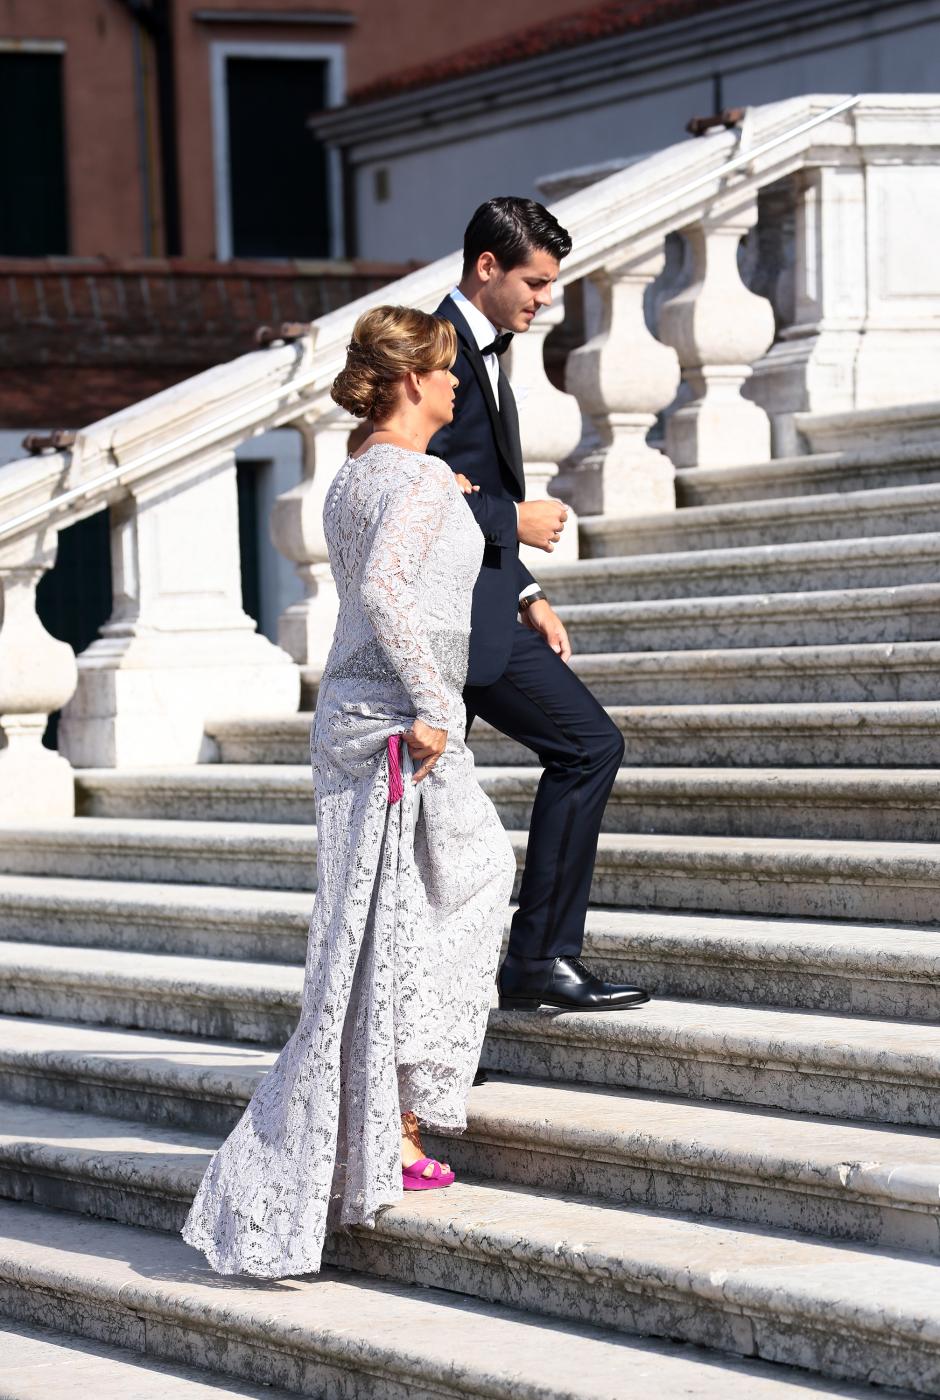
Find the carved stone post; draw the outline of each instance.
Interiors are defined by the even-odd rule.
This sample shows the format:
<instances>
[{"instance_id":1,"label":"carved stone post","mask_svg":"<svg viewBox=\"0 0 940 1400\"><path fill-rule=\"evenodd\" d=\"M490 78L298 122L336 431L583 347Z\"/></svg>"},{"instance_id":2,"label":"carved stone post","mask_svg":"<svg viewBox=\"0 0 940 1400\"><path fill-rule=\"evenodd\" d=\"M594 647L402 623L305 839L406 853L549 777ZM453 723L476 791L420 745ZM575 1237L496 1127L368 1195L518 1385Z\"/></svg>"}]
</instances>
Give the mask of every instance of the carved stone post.
<instances>
[{"instance_id":1,"label":"carved stone post","mask_svg":"<svg viewBox=\"0 0 940 1400\"><path fill-rule=\"evenodd\" d=\"M676 466L735 466L770 459L770 422L765 411L742 397L741 388L751 374L753 362L770 346L775 332L771 303L747 289L738 271L738 248L742 237L757 222L756 200L747 200L732 211L711 215L682 230L692 257L692 282L662 307L658 329L661 340L674 347L693 399L669 417L666 432L666 449Z\"/></svg>"},{"instance_id":2,"label":"carved stone post","mask_svg":"<svg viewBox=\"0 0 940 1400\"><path fill-rule=\"evenodd\" d=\"M669 457L647 445L646 438L658 412L672 402L681 377L675 350L662 344L648 330L644 314L644 294L665 265L662 247L646 252L624 266L597 271L591 279L599 306L599 325L595 334L569 357L565 382L593 426L600 443L576 463L585 495L583 508L594 513L635 514L675 508L674 469Z\"/></svg>"},{"instance_id":3,"label":"carved stone post","mask_svg":"<svg viewBox=\"0 0 940 1400\"><path fill-rule=\"evenodd\" d=\"M205 736L205 720L235 716L244 718L296 711L299 698L299 675L289 657L260 634L242 608L234 454L225 453L194 478L133 486L128 498L110 510L114 612L98 638L78 659L79 681L75 696L63 712L59 745L76 766L153 765L196 762L210 752Z\"/></svg>"},{"instance_id":4,"label":"carved stone post","mask_svg":"<svg viewBox=\"0 0 940 1400\"><path fill-rule=\"evenodd\" d=\"M270 523L271 537L277 549L294 563L305 590L305 596L285 610L278 622L278 641L300 667L302 688L301 703L306 708L315 704L316 691L331 643L337 614L337 593L330 569L322 522L324 499L337 471L346 459L348 438L357 421L337 408L323 416L309 415L296 424L304 440L304 475L301 483L275 500Z\"/></svg>"},{"instance_id":5,"label":"carved stone post","mask_svg":"<svg viewBox=\"0 0 940 1400\"><path fill-rule=\"evenodd\" d=\"M74 783L72 769L64 757L42 746L42 738L49 715L63 705L75 690L77 672L75 658L70 646L51 637L38 618L35 607L37 582L54 561L56 542L54 534L37 543L34 539L6 549L0 565L0 820L13 821L67 817L74 814Z\"/></svg>"},{"instance_id":6,"label":"carved stone post","mask_svg":"<svg viewBox=\"0 0 940 1400\"><path fill-rule=\"evenodd\" d=\"M509 363L506 367L517 403L528 499L545 499L555 495L550 488L559 473L559 464L576 448L581 432L581 415L576 398L555 388L546 374L544 356L545 338L564 318L563 296L559 289L552 306L540 310L528 331L515 336L508 354ZM528 568L536 570L548 560L562 562L578 558L578 525L574 511L570 510L561 539L550 555L539 549L522 546L521 555Z\"/></svg>"}]
</instances>

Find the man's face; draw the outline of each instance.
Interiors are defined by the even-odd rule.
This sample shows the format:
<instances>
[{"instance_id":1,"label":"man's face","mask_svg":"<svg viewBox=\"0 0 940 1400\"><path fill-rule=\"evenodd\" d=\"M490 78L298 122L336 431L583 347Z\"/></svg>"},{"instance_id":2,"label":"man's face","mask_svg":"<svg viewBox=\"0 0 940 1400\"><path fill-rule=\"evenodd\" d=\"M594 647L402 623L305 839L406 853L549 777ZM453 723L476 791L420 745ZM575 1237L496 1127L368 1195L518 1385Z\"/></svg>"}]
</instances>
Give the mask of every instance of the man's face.
<instances>
[{"instance_id":1,"label":"man's face","mask_svg":"<svg viewBox=\"0 0 940 1400\"><path fill-rule=\"evenodd\" d=\"M493 324L499 329L517 333L527 331L539 307L551 305L553 286L559 274L559 261L547 251L534 250L524 262L507 271L503 269L492 254L484 253L478 261L477 270L483 284L480 296L481 308Z\"/></svg>"}]
</instances>

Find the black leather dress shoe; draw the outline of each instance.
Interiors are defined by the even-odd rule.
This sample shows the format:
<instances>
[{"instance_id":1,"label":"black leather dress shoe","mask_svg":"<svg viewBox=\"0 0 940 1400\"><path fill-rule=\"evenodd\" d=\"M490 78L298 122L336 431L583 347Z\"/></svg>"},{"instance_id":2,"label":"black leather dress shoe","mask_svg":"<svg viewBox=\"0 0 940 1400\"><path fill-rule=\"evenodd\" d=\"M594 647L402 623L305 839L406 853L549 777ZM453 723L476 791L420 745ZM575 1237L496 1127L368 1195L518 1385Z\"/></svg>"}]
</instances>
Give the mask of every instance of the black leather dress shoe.
<instances>
[{"instance_id":1,"label":"black leather dress shoe","mask_svg":"<svg viewBox=\"0 0 940 1400\"><path fill-rule=\"evenodd\" d=\"M550 963L533 964L507 958L500 969L498 983L500 1009L533 1010L543 1005L570 1011L606 1011L631 1008L649 1001L649 994L639 987L607 982L595 976L579 958L561 956Z\"/></svg>"}]
</instances>

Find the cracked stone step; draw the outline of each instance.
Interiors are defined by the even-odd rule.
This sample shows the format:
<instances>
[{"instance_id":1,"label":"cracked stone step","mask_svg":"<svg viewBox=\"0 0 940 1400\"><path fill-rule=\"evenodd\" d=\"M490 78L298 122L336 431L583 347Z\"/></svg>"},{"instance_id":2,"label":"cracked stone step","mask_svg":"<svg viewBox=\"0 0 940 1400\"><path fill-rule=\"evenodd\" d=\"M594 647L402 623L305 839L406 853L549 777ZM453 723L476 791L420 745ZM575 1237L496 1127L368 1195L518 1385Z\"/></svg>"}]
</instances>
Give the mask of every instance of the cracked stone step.
<instances>
[{"instance_id":1,"label":"cracked stone step","mask_svg":"<svg viewBox=\"0 0 940 1400\"><path fill-rule=\"evenodd\" d=\"M567 564L546 563L539 566L539 579L555 604L671 599L769 592L810 591L935 583L940 534L932 532L854 539L757 545L581 559Z\"/></svg>"},{"instance_id":2,"label":"cracked stone step","mask_svg":"<svg viewBox=\"0 0 940 1400\"><path fill-rule=\"evenodd\" d=\"M491 1011L482 1062L489 1069L514 1075L760 1105L806 1113L927 1127L940 1125L940 1029L936 1024L795 1010L657 998L627 1014ZM262 1002L298 996L300 968L258 968L254 1005L249 1004L251 965L227 964L219 965L225 981L210 983L208 966L179 969L163 961L163 985L117 963L120 954L100 958L113 970L97 978L90 971L71 1015L99 1022L109 1013L119 1022L136 991L133 1015L164 1017L159 1029L183 1033L184 1018L202 1012L206 1019L227 1004L247 1008L232 1028L239 1041L247 1041L263 1015ZM94 1030L71 1024L62 1049L62 1030L13 1015L1 1021L0 1048L4 1093L13 1099L74 1106L77 1100L55 1096L85 1093L85 1077L96 1083L96 1054L77 1048L96 1044ZM170 1065L147 1057L137 1070L134 1095L145 1082L156 1097L147 1113L193 1113L192 1123L216 1124L219 1096L228 1104L233 1092L218 1058L196 1102L186 1092L180 1102ZM102 1098L87 1102L90 1109L127 1116L125 1070L101 1085ZM297 1018L270 1012L268 1043L281 1047ZM187 1052L208 1063L205 1043L193 1042ZM232 1044L226 1052L237 1059L252 1049ZM195 1035L211 1034L197 1021ZM181 1004L178 1013L168 999L172 996ZM150 1054L140 1042L136 1053Z\"/></svg>"},{"instance_id":3,"label":"cracked stone step","mask_svg":"<svg viewBox=\"0 0 940 1400\"><path fill-rule=\"evenodd\" d=\"M576 654L773 646L778 647L934 640L940 635L940 584L913 584L899 587L833 590L821 592L770 593L648 601L566 604L558 608Z\"/></svg>"},{"instance_id":4,"label":"cracked stone step","mask_svg":"<svg viewBox=\"0 0 940 1400\"><path fill-rule=\"evenodd\" d=\"M381 1215L375 1230L334 1236L325 1253L329 1263L401 1285L438 1289L508 1306L522 1315L535 1314L622 1332L668 1336L722 1351L762 1357L852 1379L900 1384L929 1394L940 1379L940 1299L936 1287L936 1263L925 1258L751 1228L747 1229L483 1183L467 1183L416 1200L410 1196Z\"/></svg>"},{"instance_id":5,"label":"cracked stone step","mask_svg":"<svg viewBox=\"0 0 940 1400\"><path fill-rule=\"evenodd\" d=\"M177 1238L110 1222L88 1220L35 1207L0 1205L0 1311L29 1323L50 1322L168 1360L206 1358L215 1369L251 1383L276 1385L312 1397L347 1395L372 1400L623 1400L625 1376L636 1392L672 1400L797 1400L820 1395L863 1400L881 1393L870 1386L824 1381L814 1374L672 1342L630 1338L557 1319L548 1328L540 1317L436 1289L414 1289L362 1278L329 1268L317 1279L264 1288L251 1281L228 1280L223 1287L197 1254Z\"/></svg>"},{"instance_id":6,"label":"cracked stone step","mask_svg":"<svg viewBox=\"0 0 940 1400\"><path fill-rule=\"evenodd\" d=\"M91 1393L98 1400L289 1400L296 1392L223 1380L206 1368L173 1365L150 1358L128 1347L113 1346L48 1327L36 1327L0 1318L0 1352L3 1358L2 1392L4 1400L47 1400L51 1394Z\"/></svg>"},{"instance_id":7,"label":"cracked stone step","mask_svg":"<svg viewBox=\"0 0 940 1400\"><path fill-rule=\"evenodd\" d=\"M827 837L845 840L940 841L940 772L911 769L661 768L621 768L604 812L603 831L732 836ZM196 765L177 769L86 769L75 775L78 811L93 818L175 819L198 821L304 823L312 820L312 782L308 766ZM477 768L477 777L508 829L527 830L540 773L533 766Z\"/></svg>"},{"instance_id":8,"label":"cracked stone step","mask_svg":"<svg viewBox=\"0 0 940 1400\"><path fill-rule=\"evenodd\" d=\"M768 462L734 467L679 469L676 474L677 498L681 506L715 505L747 500L761 500L821 493L849 492L923 483L940 480L940 441L904 445L893 441L856 449L826 451L798 457L779 457Z\"/></svg>"},{"instance_id":9,"label":"cracked stone step","mask_svg":"<svg viewBox=\"0 0 940 1400\"><path fill-rule=\"evenodd\" d=\"M937 699L940 641L698 650L583 654L572 657L571 666L603 705L630 703L635 705L801 703L820 701L854 703Z\"/></svg>"},{"instance_id":10,"label":"cracked stone step","mask_svg":"<svg viewBox=\"0 0 940 1400\"><path fill-rule=\"evenodd\" d=\"M679 510L632 517L600 516L581 517L579 535L582 556L591 558L763 545L933 532L940 528L940 483L899 486L848 493L837 492L689 507Z\"/></svg>"},{"instance_id":11,"label":"cracked stone step","mask_svg":"<svg viewBox=\"0 0 940 1400\"><path fill-rule=\"evenodd\" d=\"M471 1092L465 1135L425 1134L427 1150L452 1163L459 1175L646 1208L712 1217L935 1255L940 1254L940 1148L932 1132L822 1119L742 1106L659 1097L645 1093L493 1078ZM217 1107L214 1130L195 1131L185 1124L146 1124L89 1112L0 1100L0 1194L17 1200L99 1215L151 1228L176 1229L209 1157L239 1114L258 1080L257 1055L241 1070L231 1062L233 1046L206 1047L192 1066L185 1059L191 1045L136 1036L128 1054L127 1036L104 1033L90 1041L94 1078L83 1072L88 1104L108 1077L120 1083L126 1054L125 1102L134 1111L135 1058L147 1052L176 1066L176 1095L204 1098L205 1080L186 1084L212 1065L214 1053L227 1072L233 1098ZM143 1112L153 1088L144 1082L139 1092ZM70 1027L62 1026L59 1039L66 1043ZM73 1101L80 1102L80 1083L73 1090Z\"/></svg>"},{"instance_id":12,"label":"cracked stone step","mask_svg":"<svg viewBox=\"0 0 940 1400\"><path fill-rule=\"evenodd\" d=\"M593 966L615 980L638 983L661 995L747 1002L870 1015L930 1019L940 1016L940 928L915 929L898 926L640 910L588 910L583 951ZM312 899L311 893L0 875L0 938L19 944L44 945L84 948L245 962L303 964ZM15 961L24 955L10 947L6 955Z\"/></svg>"},{"instance_id":13,"label":"cracked stone step","mask_svg":"<svg viewBox=\"0 0 940 1400\"><path fill-rule=\"evenodd\" d=\"M625 738L627 763L672 766L707 764L723 765L840 766L940 767L940 705L935 700L852 704L831 703L739 705L611 706L607 710ZM217 722L211 729L222 764L309 764L309 736L312 714L304 713L263 719ZM536 755L477 719L471 731L470 743L479 765L537 765Z\"/></svg>"},{"instance_id":14,"label":"cracked stone step","mask_svg":"<svg viewBox=\"0 0 940 1400\"><path fill-rule=\"evenodd\" d=\"M601 833L591 889L595 905L890 922L935 927L940 906L940 844L920 843ZM301 891L315 889L316 865L315 829L302 825L83 818L29 825L0 824L0 873ZM509 832L519 863L525 859L526 833Z\"/></svg>"}]
</instances>

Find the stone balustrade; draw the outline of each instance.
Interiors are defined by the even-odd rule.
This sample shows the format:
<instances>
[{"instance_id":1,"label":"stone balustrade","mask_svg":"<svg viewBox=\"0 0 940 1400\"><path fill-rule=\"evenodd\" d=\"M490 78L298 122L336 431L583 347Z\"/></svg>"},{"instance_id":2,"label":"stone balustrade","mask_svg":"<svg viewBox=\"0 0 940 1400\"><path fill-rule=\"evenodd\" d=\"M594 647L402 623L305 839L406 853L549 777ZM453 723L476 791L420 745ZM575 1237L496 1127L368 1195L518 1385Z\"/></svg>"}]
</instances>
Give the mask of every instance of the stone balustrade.
<instances>
[{"instance_id":1,"label":"stone balustrade","mask_svg":"<svg viewBox=\"0 0 940 1400\"><path fill-rule=\"evenodd\" d=\"M583 284L584 340L568 357L564 393L545 371L544 341L564 315L562 296L512 348L509 369L518 392L524 457L531 495L558 494L581 515L631 515L674 509L674 467L731 467L800 451L799 415L934 398L940 347L940 285L928 233L940 201L940 97L867 97L832 114L837 99L811 96L751 110L744 135L724 130L610 171L555 178L556 212L575 240L561 280ZM303 341L240 357L119 413L81 433L71 452L0 467L0 746L0 814L21 813L26 789L49 815L72 809L66 762L98 766L194 762L203 751L206 719L287 711L312 698L330 640L337 605L320 520L325 493L344 457L351 423L327 398L357 314L382 299L432 309L458 276L459 257L455 253L312 323ZM269 526L275 545L297 568L305 593L280 618L277 646L258 633L240 604L234 450L256 433L288 425L304 442L302 480L276 501ZM33 603L36 581L54 559L56 529L107 505L111 512L114 612L98 638L76 661L38 624ZM59 756L41 749L38 738L48 714L63 704ZM785 236L763 238L759 212L789 210ZM555 558L576 557L578 534L574 514ZM678 238L684 251L681 270L661 271Z\"/></svg>"}]
</instances>

